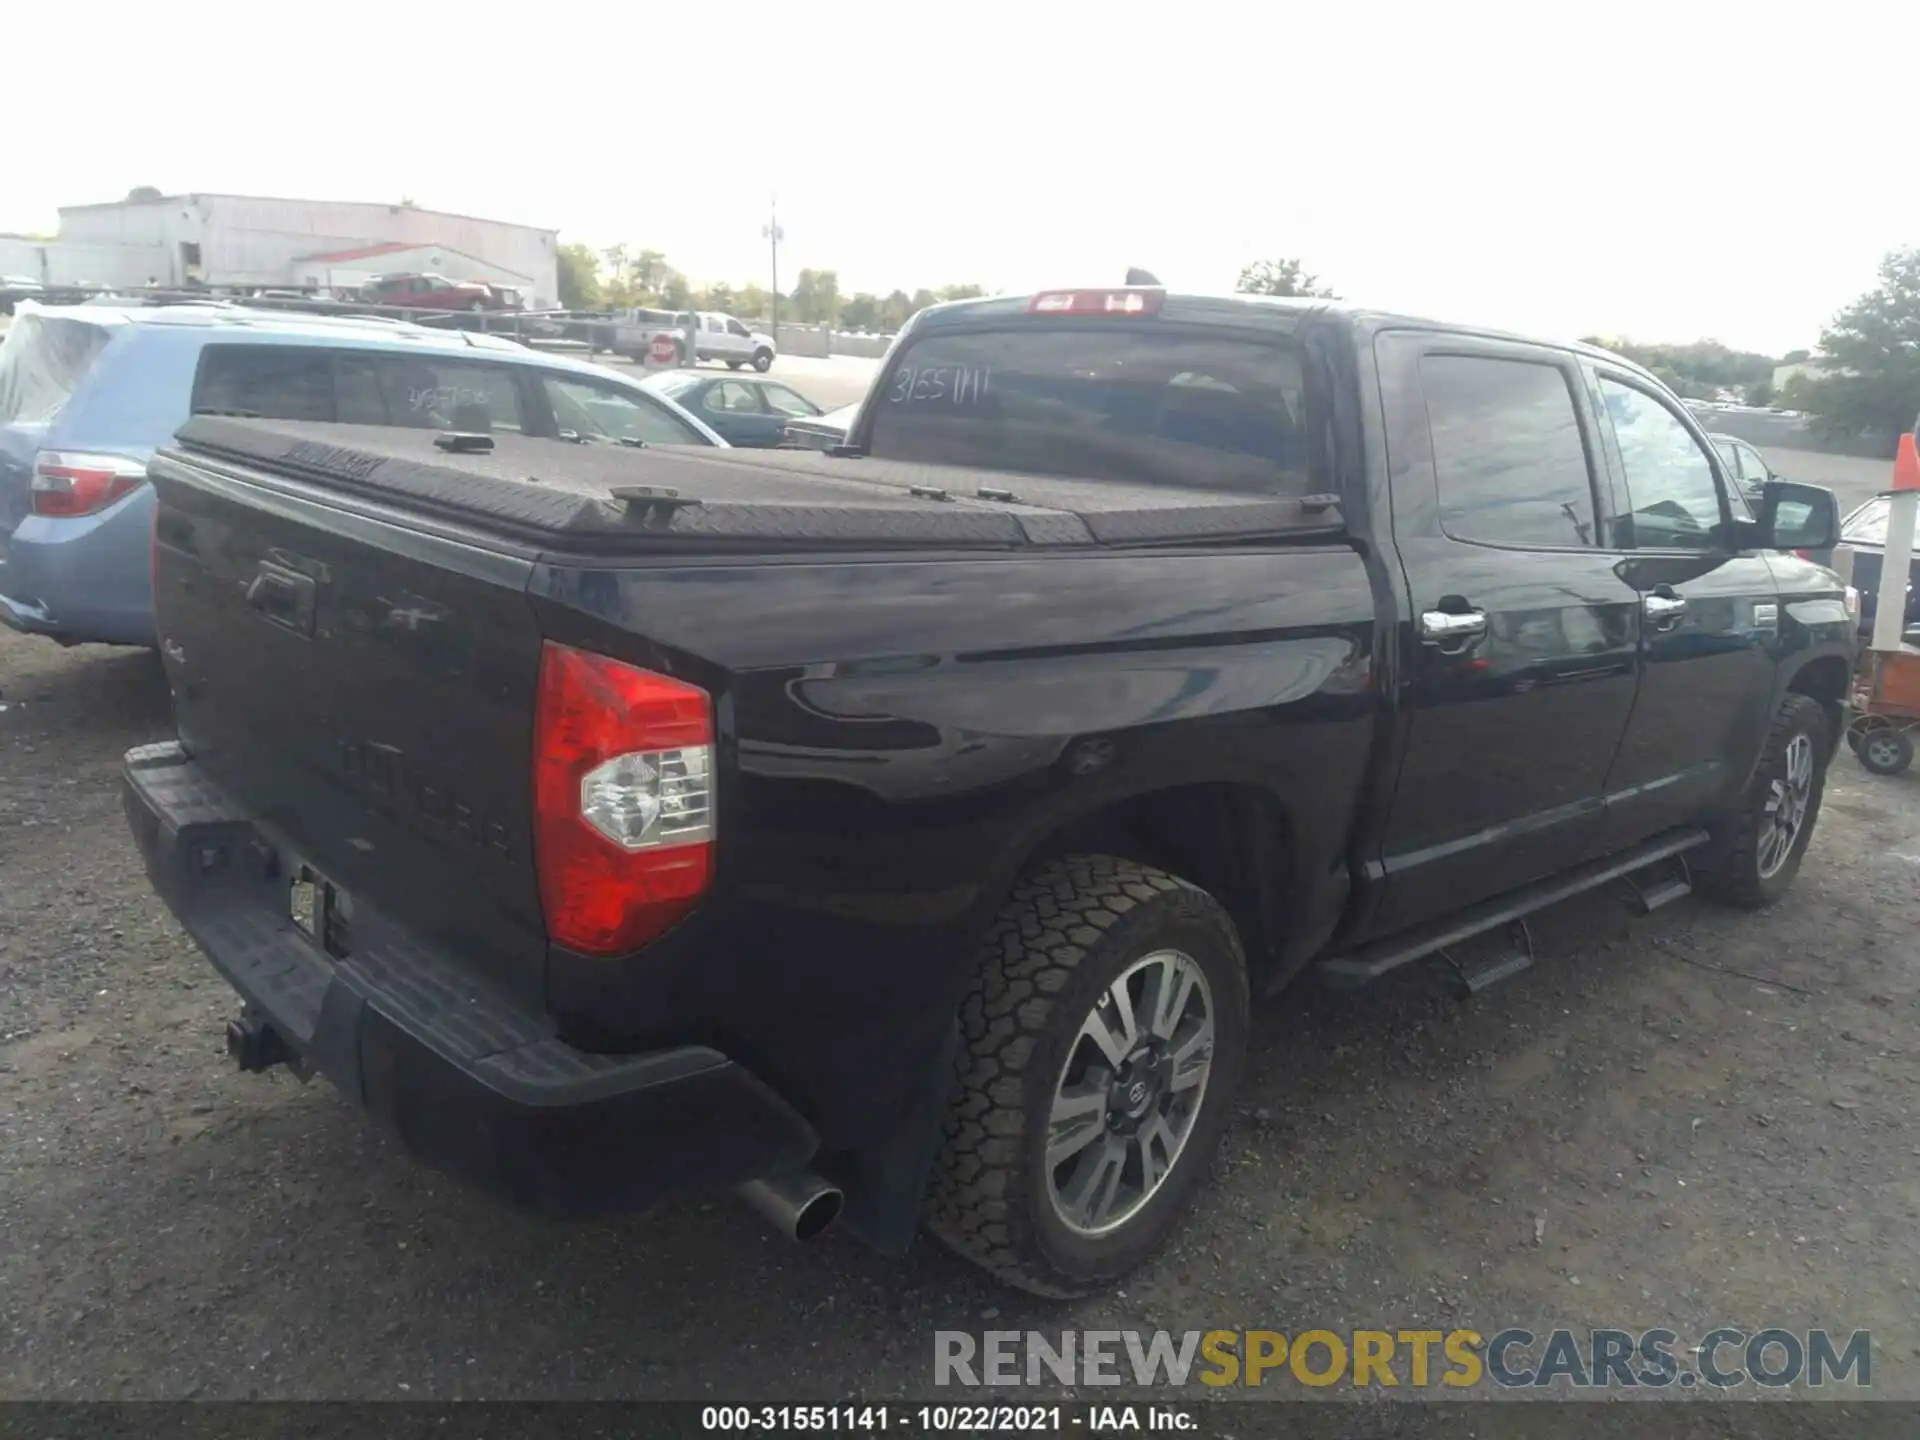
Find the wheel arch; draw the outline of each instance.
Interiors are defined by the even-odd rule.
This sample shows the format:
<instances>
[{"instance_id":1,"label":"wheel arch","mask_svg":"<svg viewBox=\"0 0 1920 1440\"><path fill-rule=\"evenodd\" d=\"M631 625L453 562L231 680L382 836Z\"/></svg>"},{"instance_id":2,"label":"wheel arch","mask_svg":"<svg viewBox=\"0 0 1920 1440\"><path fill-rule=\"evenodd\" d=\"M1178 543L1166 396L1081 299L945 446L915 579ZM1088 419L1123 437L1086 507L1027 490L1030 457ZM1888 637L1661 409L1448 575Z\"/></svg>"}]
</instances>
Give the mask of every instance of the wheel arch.
<instances>
[{"instance_id":1,"label":"wheel arch","mask_svg":"<svg viewBox=\"0 0 1920 1440\"><path fill-rule=\"evenodd\" d=\"M1788 675L1782 694L1799 694L1815 700L1820 705L1828 723L1827 759L1836 752L1844 731L1852 671L1846 657L1836 652L1810 655Z\"/></svg>"},{"instance_id":2,"label":"wheel arch","mask_svg":"<svg viewBox=\"0 0 1920 1440\"><path fill-rule=\"evenodd\" d=\"M1234 921L1247 956L1250 979L1257 991L1294 948L1300 873L1297 823L1283 799L1270 790L1246 781L1193 781L1119 796L1061 820L1026 846L1011 871L1008 883L1048 861L1069 854L1107 854L1156 866L1213 894Z\"/></svg>"},{"instance_id":3,"label":"wheel arch","mask_svg":"<svg viewBox=\"0 0 1920 1440\"><path fill-rule=\"evenodd\" d=\"M1065 815L1054 815L1009 845L980 905L984 933L1023 875L1053 859L1070 854L1105 854L1154 866L1207 891L1223 906L1238 931L1254 994L1282 983L1304 963L1345 905L1346 884L1314 886L1310 867L1301 862L1301 820L1281 794L1247 779L1198 780L1111 794ZM885 1143L846 1159L852 1162L842 1223L883 1253L902 1253L921 1222L929 1177L939 1152L941 1118L959 1077L953 1065L960 1050L957 1012L972 972L955 973L954 1026L943 1034L939 1053L929 1057L928 1083L913 1114Z\"/></svg>"}]
</instances>

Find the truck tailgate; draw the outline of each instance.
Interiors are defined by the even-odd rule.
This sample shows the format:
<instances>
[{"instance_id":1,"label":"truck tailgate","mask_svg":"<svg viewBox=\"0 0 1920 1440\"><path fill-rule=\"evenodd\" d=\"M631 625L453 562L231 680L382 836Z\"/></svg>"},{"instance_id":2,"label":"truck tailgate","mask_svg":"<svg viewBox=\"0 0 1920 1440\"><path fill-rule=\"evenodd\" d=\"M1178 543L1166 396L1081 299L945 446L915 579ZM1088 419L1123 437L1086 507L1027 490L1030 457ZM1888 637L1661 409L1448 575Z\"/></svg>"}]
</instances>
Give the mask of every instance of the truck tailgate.
<instances>
[{"instance_id":1,"label":"truck tailgate","mask_svg":"<svg viewBox=\"0 0 1920 1440\"><path fill-rule=\"evenodd\" d=\"M156 608L182 743L212 780L245 806L275 843L274 862L294 886L303 864L347 897L341 912L350 928L353 907L371 905L522 995L537 999L543 987L545 943L530 836L530 754L541 637L523 596L531 564L527 559L330 503L323 491L160 462L153 474L158 500L154 562Z\"/></svg>"}]
</instances>

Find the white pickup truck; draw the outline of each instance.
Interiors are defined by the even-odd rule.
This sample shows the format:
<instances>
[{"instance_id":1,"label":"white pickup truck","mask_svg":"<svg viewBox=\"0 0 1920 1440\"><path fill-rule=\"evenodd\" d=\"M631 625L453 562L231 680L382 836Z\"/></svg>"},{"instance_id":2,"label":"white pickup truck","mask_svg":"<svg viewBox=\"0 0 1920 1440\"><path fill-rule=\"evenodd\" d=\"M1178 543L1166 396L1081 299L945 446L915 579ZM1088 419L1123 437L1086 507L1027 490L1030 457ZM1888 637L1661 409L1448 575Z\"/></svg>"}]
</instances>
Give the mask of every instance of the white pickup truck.
<instances>
[{"instance_id":1,"label":"white pickup truck","mask_svg":"<svg viewBox=\"0 0 1920 1440\"><path fill-rule=\"evenodd\" d=\"M777 350L772 337L750 330L741 321L719 312L678 312L643 308L626 311L613 326L601 327L600 345L640 362L647 359L653 338L663 334L671 337L678 352L677 364L682 366L717 359L736 369L748 364L762 373L770 368Z\"/></svg>"},{"instance_id":2,"label":"white pickup truck","mask_svg":"<svg viewBox=\"0 0 1920 1440\"><path fill-rule=\"evenodd\" d=\"M764 372L770 368L777 351L772 337L749 329L744 323L730 316L715 312L700 312L695 317L698 323L695 350L696 360L721 360L734 370L749 363L757 371Z\"/></svg>"}]
</instances>

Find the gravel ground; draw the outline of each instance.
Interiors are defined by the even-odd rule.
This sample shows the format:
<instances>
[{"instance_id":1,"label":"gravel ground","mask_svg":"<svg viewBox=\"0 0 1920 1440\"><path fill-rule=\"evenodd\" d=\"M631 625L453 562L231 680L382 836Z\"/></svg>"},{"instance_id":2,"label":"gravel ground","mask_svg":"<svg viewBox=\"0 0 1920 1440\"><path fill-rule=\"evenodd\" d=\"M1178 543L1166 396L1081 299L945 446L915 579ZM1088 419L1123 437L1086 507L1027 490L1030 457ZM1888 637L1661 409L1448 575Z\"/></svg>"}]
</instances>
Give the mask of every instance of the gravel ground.
<instances>
[{"instance_id":1,"label":"gravel ground","mask_svg":"<svg viewBox=\"0 0 1920 1440\"><path fill-rule=\"evenodd\" d=\"M929 1241L903 1263L876 1258L833 1234L806 1248L774 1238L730 1199L688 1200L643 1217L557 1226L522 1217L421 1168L325 1084L233 1074L220 1049L231 996L149 893L121 818L114 777L123 748L168 732L164 683L151 655L95 648L66 649L0 632L0 1397L658 1397L840 1400L930 1393L935 1328L1330 1327L1668 1326L1696 1339L1717 1323L1872 1329L1877 1393L1920 1397L1920 1170L1915 1088L1920 781L1869 777L1845 753L1835 762L1820 830L1791 899L1764 917L1727 912L1690 898L1639 921L1599 897L1542 916L1536 969L1463 1005L1416 972L1339 999L1305 988L1262 1007L1257 1061L1215 1179L1175 1247L1116 1294L1062 1307L998 1290Z\"/></svg>"}]
</instances>

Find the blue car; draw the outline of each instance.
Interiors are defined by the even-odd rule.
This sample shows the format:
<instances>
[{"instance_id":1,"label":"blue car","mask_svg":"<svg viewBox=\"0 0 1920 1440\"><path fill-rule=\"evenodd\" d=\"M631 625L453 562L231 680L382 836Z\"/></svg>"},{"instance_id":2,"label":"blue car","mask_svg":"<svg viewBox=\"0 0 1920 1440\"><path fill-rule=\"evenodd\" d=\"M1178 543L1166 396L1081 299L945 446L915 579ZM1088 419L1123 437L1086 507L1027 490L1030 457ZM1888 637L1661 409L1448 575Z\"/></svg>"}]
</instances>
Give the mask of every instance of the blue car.
<instances>
[{"instance_id":1,"label":"blue car","mask_svg":"<svg viewBox=\"0 0 1920 1440\"><path fill-rule=\"evenodd\" d=\"M821 416L821 408L780 381L742 375L721 376L689 370L674 370L653 374L641 382L645 388L680 405L717 431L731 446L768 448L780 445L785 428L795 420Z\"/></svg>"},{"instance_id":2,"label":"blue car","mask_svg":"<svg viewBox=\"0 0 1920 1440\"><path fill-rule=\"evenodd\" d=\"M23 302L0 348L0 623L65 643L155 644L147 553L153 503L145 463L191 413L467 430L515 431L560 442L724 446L721 436L673 401L605 368L534 351L496 336L439 330L372 317L301 315L215 304L52 307Z\"/></svg>"}]
</instances>

